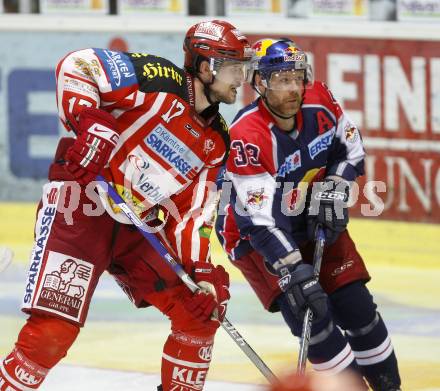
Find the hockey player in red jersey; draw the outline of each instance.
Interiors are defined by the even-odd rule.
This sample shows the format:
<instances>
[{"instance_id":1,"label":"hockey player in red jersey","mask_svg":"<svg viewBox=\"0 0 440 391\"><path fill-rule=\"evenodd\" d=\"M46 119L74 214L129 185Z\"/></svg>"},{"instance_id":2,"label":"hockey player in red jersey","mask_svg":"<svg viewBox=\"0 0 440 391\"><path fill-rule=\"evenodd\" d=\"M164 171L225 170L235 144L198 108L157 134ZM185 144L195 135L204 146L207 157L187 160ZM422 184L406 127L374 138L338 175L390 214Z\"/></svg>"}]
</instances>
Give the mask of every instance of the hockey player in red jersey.
<instances>
[{"instance_id":1,"label":"hockey player in red jersey","mask_svg":"<svg viewBox=\"0 0 440 391\"><path fill-rule=\"evenodd\" d=\"M364 170L364 149L359 131L323 83L314 81L305 53L289 40L263 39L255 44L255 72L251 74L253 86L260 96L257 100L239 112L230 128L231 152L227 160L222 199L232 201L220 207L216 227L218 236L234 265L238 267L249 282L266 309L271 312L280 311L294 335L300 336L306 307L310 307L314 315L308 357L315 370L333 373L351 369L363 375L375 391L394 391L400 389L400 380L396 358L387 329L365 284L370 280L370 276L347 230L348 214L346 205L350 186ZM316 224L322 225L326 238L319 283L315 279L312 264Z\"/></svg>"},{"instance_id":2,"label":"hockey player in red jersey","mask_svg":"<svg viewBox=\"0 0 440 391\"><path fill-rule=\"evenodd\" d=\"M57 99L60 119L68 131L75 132L77 138L64 138L60 142L38 210L35 232L35 240L22 308L29 316L11 352L0 365L0 391L38 389L49 371L65 356L85 322L90 301L100 276L106 270L111 273L137 307L155 306L171 320L171 333L162 349L162 390L202 390L211 359L214 335L224 316L229 295L229 278L224 268L210 264L209 239L216 202L216 187L212 186L229 148L228 128L218 111L220 103L234 104L252 51L245 36L226 21L214 20L196 24L189 29L184 40L185 64L182 70L167 59L144 53L124 53L101 49L85 49L68 54L56 67ZM92 181L100 172L146 223L157 228L159 237L203 290L193 295L103 191L98 194ZM71 216L61 213L67 205L71 205ZM165 218L158 219L160 210Z\"/></svg>"}]
</instances>

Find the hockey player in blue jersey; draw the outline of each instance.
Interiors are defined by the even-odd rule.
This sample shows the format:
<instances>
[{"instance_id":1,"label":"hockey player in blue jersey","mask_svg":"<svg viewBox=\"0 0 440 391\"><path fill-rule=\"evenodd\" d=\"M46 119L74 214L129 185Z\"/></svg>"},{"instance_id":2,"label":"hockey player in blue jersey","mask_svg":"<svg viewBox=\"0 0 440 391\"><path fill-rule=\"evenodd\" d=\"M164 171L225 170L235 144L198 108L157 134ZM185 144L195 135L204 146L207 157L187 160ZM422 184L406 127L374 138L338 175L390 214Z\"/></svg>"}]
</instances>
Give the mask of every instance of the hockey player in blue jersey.
<instances>
[{"instance_id":1,"label":"hockey player in blue jersey","mask_svg":"<svg viewBox=\"0 0 440 391\"><path fill-rule=\"evenodd\" d=\"M323 83L314 81L305 53L289 40L262 39L254 45L256 55L251 83L260 97L239 112L230 128L231 152L227 161L222 200L231 201L221 203L216 228L219 239L233 264L239 268L252 287L265 308L271 312L280 311L294 335L300 336L305 309L310 306L314 315L308 355L308 359L316 371L335 373L351 369L362 375L374 391L400 391L400 379L396 357L386 326L366 285L371 277L347 230L348 214L346 203L351 184L364 172L364 149L359 131ZM319 282L315 281L312 264L315 229L318 223L324 228L326 240ZM310 199L316 188L320 191L321 201L317 204ZM287 274L291 281L280 288L277 281Z\"/></svg>"}]
</instances>

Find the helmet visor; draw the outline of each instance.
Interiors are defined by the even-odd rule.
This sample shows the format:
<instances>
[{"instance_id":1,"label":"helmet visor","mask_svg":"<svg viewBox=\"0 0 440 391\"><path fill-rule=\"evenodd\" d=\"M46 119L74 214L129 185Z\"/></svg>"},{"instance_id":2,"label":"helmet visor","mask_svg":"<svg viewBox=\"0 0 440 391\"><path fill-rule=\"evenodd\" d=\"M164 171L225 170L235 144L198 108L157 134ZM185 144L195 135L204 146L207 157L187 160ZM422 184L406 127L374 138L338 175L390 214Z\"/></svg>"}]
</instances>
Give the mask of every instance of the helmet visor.
<instances>
[{"instance_id":1,"label":"helmet visor","mask_svg":"<svg viewBox=\"0 0 440 391\"><path fill-rule=\"evenodd\" d=\"M303 89L305 84L305 71L303 70L285 69L287 70L283 70L275 71L270 74L270 78L266 82L268 89L280 91L299 91Z\"/></svg>"},{"instance_id":2,"label":"helmet visor","mask_svg":"<svg viewBox=\"0 0 440 391\"><path fill-rule=\"evenodd\" d=\"M226 59L212 59L211 65L211 69L216 79L224 83L229 84L233 84L238 86L242 84L245 80L248 72L249 66L249 61L242 61Z\"/></svg>"}]
</instances>

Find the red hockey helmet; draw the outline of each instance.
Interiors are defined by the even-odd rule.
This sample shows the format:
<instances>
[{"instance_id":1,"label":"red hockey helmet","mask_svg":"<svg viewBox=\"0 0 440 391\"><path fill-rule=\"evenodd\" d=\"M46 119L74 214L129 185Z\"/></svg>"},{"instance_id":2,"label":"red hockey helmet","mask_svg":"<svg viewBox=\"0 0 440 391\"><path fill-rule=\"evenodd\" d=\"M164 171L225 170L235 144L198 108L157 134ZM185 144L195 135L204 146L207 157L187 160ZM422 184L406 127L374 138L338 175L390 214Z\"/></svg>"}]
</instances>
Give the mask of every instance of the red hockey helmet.
<instances>
[{"instance_id":1,"label":"red hockey helmet","mask_svg":"<svg viewBox=\"0 0 440 391\"><path fill-rule=\"evenodd\" d=\"M187 31L184 41L183 48L185 55L184 65L186 70L192 74L196 74L201 60L224 60L249 61L253 52L246 36L228 22L220 20L213 20L211 21L201 22L194 25Z\"/></svg>"}]
</instances>

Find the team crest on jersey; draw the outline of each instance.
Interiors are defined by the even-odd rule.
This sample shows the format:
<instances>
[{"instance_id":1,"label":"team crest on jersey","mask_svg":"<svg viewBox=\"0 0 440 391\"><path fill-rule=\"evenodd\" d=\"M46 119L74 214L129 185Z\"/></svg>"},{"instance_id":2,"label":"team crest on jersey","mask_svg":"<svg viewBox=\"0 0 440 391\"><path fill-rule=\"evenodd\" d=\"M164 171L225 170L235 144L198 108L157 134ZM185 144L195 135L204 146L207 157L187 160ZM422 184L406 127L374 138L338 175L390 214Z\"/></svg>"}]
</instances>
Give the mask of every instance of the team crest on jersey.
<instances>
[{"instance_id":1,"label":"team crest on jersey","mask_svg":"<svg viewBox=\"0 0 440 391\"><path fill-rule=\"evenodd\" d=\"M352 125L351 123L347 123L344 128L345 135L346 141L350 143L354 143L356 142L358 138L358 134L359 134L357 129L356 126Z\"/></svg>"},{"instance_id":2,"label":"team crest on jersey","mask_svg":"<svg viewBox=\"0 0 440 391\"><path fill-rule=\"evenodd\" d=\"M215 144L213 140L211 139L206 139L204 142L204 146L203 151L205 155L207 155L215 148Z\"/></svg>"},{"instance_id":3,"label":"team crest on jersey","mask_svg":"<svg viewBox=\"0 0 440 391\"><path fill-rule=\"evenodd\" d=\"M48 255L42 279L36 295L34 307L40 309L57 314L68 319L80 322L82 318L85 301L93 273L94 265L84 261L58 252L50 251Z\"/></svg>"},{"instance_id":4,"label":"team crest on jersey","mask_svg":"<svg viewBox=\"0 0 440 391\"><path fill-rule=\"evenodd\" d=\"M267 203L268 196L266 195L265 194L265 189L263 186L262 188L256 189L251 189L247 190L247 192L246 205L252 208L257 210L261 210Z\"/></svg>"},{"instance_id":5,"label":"team crest on jersey","mask_svg":"<svg viewBox=\"0 0 440 391\"><path fill-rule=\"evenodd\" d=\"M89 79L94 79L95 77L99 78L101 75L100 65L98 61L95 59L93 59L89 62L84 59L75 56L74 60L74 64L77 69L85 76Z\"/></svg>"}]
</instances>

